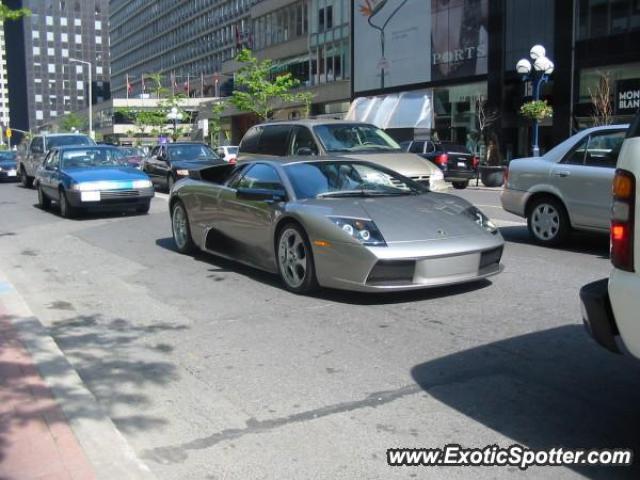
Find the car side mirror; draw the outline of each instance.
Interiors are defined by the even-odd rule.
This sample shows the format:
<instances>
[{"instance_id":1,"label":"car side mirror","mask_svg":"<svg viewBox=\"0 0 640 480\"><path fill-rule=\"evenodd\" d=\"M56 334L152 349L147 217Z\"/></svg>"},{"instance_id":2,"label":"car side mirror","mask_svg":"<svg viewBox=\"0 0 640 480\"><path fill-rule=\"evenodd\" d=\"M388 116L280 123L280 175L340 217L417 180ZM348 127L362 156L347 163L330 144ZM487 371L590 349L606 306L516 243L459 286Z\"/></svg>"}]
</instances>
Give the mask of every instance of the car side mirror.
<instances>
[{"instance_id":1,"label":"car side mirror","mask_svg":"<svg viewBox=\"0 0 640 480\"><path fill-rule=\"evenodd\" d=\"M238 199L244 200L255 201L259 201L278 202L286 200L286 192L282 190L256 189L248 188L238 188L236 194Z\"/></svg>"},{"instance_id":2,"label":"car side mirror","mask_svg":"<svg viewBox=\"0 0 640 480\"><path fill-rule=\"evenodd\" d=\"M310 156L314 155L314 153L312 149L308 147L302 147L297 149L296 154L300 156Z\"/></svg>"}]
</instances>

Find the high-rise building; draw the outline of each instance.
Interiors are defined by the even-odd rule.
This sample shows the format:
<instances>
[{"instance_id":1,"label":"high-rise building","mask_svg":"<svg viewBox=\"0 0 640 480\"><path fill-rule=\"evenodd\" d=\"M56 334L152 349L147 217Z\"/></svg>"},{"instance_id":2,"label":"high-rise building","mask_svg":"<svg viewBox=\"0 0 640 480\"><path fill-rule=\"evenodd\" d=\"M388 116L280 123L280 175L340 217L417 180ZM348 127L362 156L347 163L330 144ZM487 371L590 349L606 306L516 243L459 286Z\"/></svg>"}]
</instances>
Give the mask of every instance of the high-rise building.
<instances>
[{"instance_id":1,"label":"high-rise building","mask_svg":"<svg viewBox=\"0 0 640 480\"><path fill-rule=\"evenodd\" d=\"M10 113L8 93L7 73L6 50L6 46L3 25L0 21L0 125L5 127L10 125ZM0 142L4 142L4 138L1 138Z\"/></svg>"},{"instance_id":2,"label":"high-rise building","mask_svg":"<svg viewBox=\"0 0 640 480\"><path fill-rule=\"evenodd\" d=\"M19 21L5 22L9 87L9 97L12 114L12 126L24 130L33 130L57 117L86 107L89 101L96 103L110 98L109 41L108 31L109 11L109 0L5 0L10 8L28 8L33 13ZM89 62L92 73L92 99L88 98L88 65L75 63L72 59Z\"/></svg>"}]
</instances>

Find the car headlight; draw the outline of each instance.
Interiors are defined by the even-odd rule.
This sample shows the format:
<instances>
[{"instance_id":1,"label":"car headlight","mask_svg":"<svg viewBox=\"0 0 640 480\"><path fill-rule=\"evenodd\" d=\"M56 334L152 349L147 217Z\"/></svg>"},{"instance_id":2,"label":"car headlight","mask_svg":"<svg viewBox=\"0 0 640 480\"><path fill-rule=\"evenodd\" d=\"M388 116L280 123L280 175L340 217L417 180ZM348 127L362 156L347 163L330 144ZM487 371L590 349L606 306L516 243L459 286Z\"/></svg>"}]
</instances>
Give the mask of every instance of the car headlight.
<instances>
[{"instance_id":1,"label":"car headlight","mask_svg":"<svg viewBox=\"0 0 640 480\"><path fill-rule=\"evenodd\" d=\"M464 213L471 219L479 226L485 230L491 233L496 233L498 229L496 225L483 213L479 209L475 207L471 206L466 209Z\"/></svg>"},{"instance_id":2,"label":"car headlight","mask_svg":"<svg viewBox=\"0 0 640 480\"><path fill-rule=\"evenodd\" d=\"M430 182L444 180L444 176L443 172L439 169L437 169L437 171L430 175Z\"/></svg>"},{"instance_id":3,"label":"car headlight","mask_svg":"<svg viewBox=\"0 0 640 480\"><path fill-rule=\"evenodd\" d=\"M187 169L179 169L175 171L178 176L188 176L189 174L189 170Z\"/></svg>"},{"instance_id":4,"label":"car headlight","mask_svg":"<svg viewBox=\"0 0 640 480\"><path fill-rule=\"evenodd\" d=\"M142 180L137 180L133 182L133 188L136 189L141 189L150 188L152 187L152 183L150 180L144 179Z\"/></svg>"},{"instance_id":5,"label":"car headlight","mask_svg":"<svg viewBox=\"0 0 640 480\"><path fill-rule=\"evenodd\" d=\"M71 189L78 191L89 191L108 190L114 188L113 182L103 181L97 181L95 182L84 182L76 183L72 184Z\"/></svg>"},{"instance_id":6,"label":"car headlight","mask_svg":"<svg viewBox=\"0 0 640 480\"><path fill-rule=\"evenodd\" d=\"M330 220L339 228L347 234L360 242L364 245L373 246L386 246L386 243L381 233L373 221L364 219L336 217L329 217Z\"/></svg>"}]
</instances>

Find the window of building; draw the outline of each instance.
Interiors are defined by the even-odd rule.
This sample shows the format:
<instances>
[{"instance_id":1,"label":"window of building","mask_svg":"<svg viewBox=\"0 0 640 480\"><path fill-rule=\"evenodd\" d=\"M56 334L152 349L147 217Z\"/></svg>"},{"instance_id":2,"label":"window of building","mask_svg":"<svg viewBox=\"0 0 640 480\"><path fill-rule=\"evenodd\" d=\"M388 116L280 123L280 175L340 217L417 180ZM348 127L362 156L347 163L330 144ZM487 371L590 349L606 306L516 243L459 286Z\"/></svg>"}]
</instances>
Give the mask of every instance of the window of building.
<instances>
[{"instance_id":1,"label":"window of building","mask_svg":"<svg viewBox=\"0 0 640 480\"><path fill-rule=\"evenodd\" d=\"M35 100L36 102L41 103L43 100L43 98L41 94L36 94L35 96Z\"/></svg>"},{"instance_id":2,"label":"window of building","mask_svg":"<svg viewBox=\"0 0 640 480\"><path fill-rule=\"evenodd\" d=\"M47 55L50 56L55 56L55 52L54 48L48 48L47 51Z\"/></svg>"},{"instance_id":3,"label":"window of building","mask_svg":"<svg viewBox=\"0 0 640 480\"><path fill-rule=\"evenodd\" d=\"M39 31L35 30L32 30L32 39L38 39L40 38Z\"/></svg>"},{"instance_id":4,"label":"window of building","mask_svg":"<svg viewBox=\"0 0 640 480\"><path fill-rule=\"evenodd\" d=\"M68 34L66 33L62 33L61 36L61 42L66 43L68 43Z\"/></svg>"},{"instance_id":5,"label":"window of building","mask_svg":"<svg viewBox=\"0 0 640 480\"><path fill-rule=\"evenodd\" d=\"M67 21L68 22L66 17L61 17L60 20L60 25L62 26L66 26L68 25Z\"/></svg>"},{"instance_id":6,"label":"window of building","mask_svg":"<svg viewBox=\"0 0 640 480\"><path fill-rule=\"evenodd\" d=\"M36 118L36 120L43 120L43 111L41 110L36 110L35 114Z\"/></svg>"},{"instance_id":7,"label":"window of building","mask_svg":"<svg viewBox=\"0 0 640 480\"><path fill-rule=\"evenodd\" d=\"M48 72L51 73L55 73L56 71L56 65L54 64L48 64Z\"/></svg>"},{"instance_id":8,"label":"window of building","mask_svg":"<svg viewBox=\"0 0 640 480\"><path fill-rule=\"evenodd\" d=\"M62 49L61 52L63 58L67 58L69 56L69 52L68 49Z\"/></svg>"},{"instance_id":9,"label":"window of building","mask_svg":"<svg viewBox=\"0 0 640 480\"><path fill-rule=\"evenodd\" d=\"M40 55L40 48L34 46L33 49L33 55L35 56Z\"/></svg>"},{"instance_id":10,"label":"window of building","mask_svg":"<svg viewBox=\"0 0 640 480\"><path fill-rule=\"evenodd\" d=\"M102 43L102 37L98 36L95 39L95 43L99 45L103 44Z\"/></svg>"},{"instance_id":11,"label":"window of building","mask_svg":"<svg viewBox=\"0 0 640 480\"><path fill-rule=\"evenodd\" d=\"M52 26L53 24L53 17L49 16L46 16L46 25L48 26Z\"/></svg>"},{"instance_id":12,"label":"window of building","mask_svg":"<svg viewBox=\"0 0 640 480\"><path fill-rule=\"evenodd\" d=\"M77 26L78 27L82 25L81 19L77 18L75 18L74 21L74 26Z\"/></svg>"},{"instance_id":13,"label":"window of building","mask_svg":"<svg viewBox=\"0 0 640 480\"><path fill-rule=\"evenodd\" d=\"M76 89L79 90L84 90L84 82L80 81L77 81L76 84Z\"/></svg>"},{"instance_id":14,"label":"window of building","mask_svg":"<svg viewBox=\"0 0 640 480\"><path fill-rule=\"evenodd\" d=\"M96 22L95 20L95 29L97 30L101 30L102 26L102 22L97 20Z\"/></svg>"},{"instance_id":15,"label":"window of building","mask_svg":"<svg viewBox=\"0 0 640 480\"><path fill-rule=\"evenodd\" d=\"M96 66L96 74L98 75L102 75L103 73L103 67L101 66Z\"/></svg>"},{"instance_id":16,"label":"window of building","mask_svg":"<svg viewBox=\"0 0 640 480\"><path fill-rule=\"evenodd\" d=\"M52 32L47 32L46 37L48 42L53 42L54 40L54 33Z\"/></svg>"},{"instance_id":17,"label":"window of building","mask_svg":"<svg viewBox=\"0 0 640 480\"><path fill-rule=\"evenodd\" d=\"M75 68L76 74L82 74L83 70L83 66L81 65L76 65Z\"/></svg>"},{"instance_id":18,"label":"window of building","mask_svg":"<svg viewBox=\"0 0 640 480\"><path fill-rule=\"evenodd\" d=\"M593 38L624 33L628 31L640 29L640 2L637 0L579 0L577 3L577 36L579 40Z\"/></svg>"}]
</instances>

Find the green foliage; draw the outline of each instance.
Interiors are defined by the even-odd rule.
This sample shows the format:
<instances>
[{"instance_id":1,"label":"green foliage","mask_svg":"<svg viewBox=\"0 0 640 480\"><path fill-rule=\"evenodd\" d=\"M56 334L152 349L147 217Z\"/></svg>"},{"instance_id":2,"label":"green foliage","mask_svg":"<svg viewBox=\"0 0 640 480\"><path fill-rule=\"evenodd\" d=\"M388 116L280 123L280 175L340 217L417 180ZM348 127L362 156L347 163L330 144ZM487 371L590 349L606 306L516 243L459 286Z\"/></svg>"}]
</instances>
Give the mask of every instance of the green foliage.
<instances>
[{"instance_id":1,"label":"green foliage","mask_svg":"<svg viewBox=\"0 0 640 480\"><path fill-rule=\"evenodd\" d=\"M64 116L60 124L60 128L65 132L69 132L75 130L79 131L84 129L86 124L86 119L83 117L75 113L70 113Z\"/></svg>"},{"instance_id":2,"label":"green foliage","mask_svg":"<svg viewBox=\"0 0 640 480\"><path fill-rule=\"evenodd\" d=\"M272 76L272 61L268 59L260 61L247 49L242 49L235 60L244 65L235 73L235 86L239 89L233 91L230 101L239 110L252 112L261 120L266 120L272 116L276 102L291 103L301 102L305 104L307 110L309 111L312 97L310 93L291 93L292 90L299 86L300 82L289 73Z\"/></svg>"},{"instance_id":3,"label":"green foliage","mask_svg":"<svg viewBox=\"0 0 640 480\"><path fill-rule=\"evenodd\" d=\"M0 4L0 21L14 20L18 20L25 16L31 15L31 11L27 8L23 8L14 10L5 5Z\"/></svg>"},{"instance_id":4,"label":"green foliage","mask_svg":"<svg viewBox=\"0 0 640 480\"><path fill-rule=\"evenodd\" d=\"M534 100L523 104L520 109L520 114L524 117L533 120L540 121L546 118L551 118L553 115L553 107L549 105L546 100Z\"/></svg>"},{"instance_id":5,"label":"green foliage","mask_svg":"<svg viewBox=\"0 0 640 480\"><path fill-rule=\"evenodd\" d=\"M155 94L155 97L159 99L164 96L168 94L168 89L162 86L163 75L159 73L152 73L144 75L145 77L151 79L153 83L153 90Z\"/></svg>"},{"instance_id":6,"label":"green foliage","mask_svg":"<svg viewBox=\"0 0 640 480\"><path fill-rule=\"evenodd\" d=\"M211 108L211 117L208 124L209 128L210 144L212 147L216 147L219 145L220 135L222 131L221 118L223 113L225 109L225 104L220 101L214 103Z\"/></svg>"}]
</instances>

